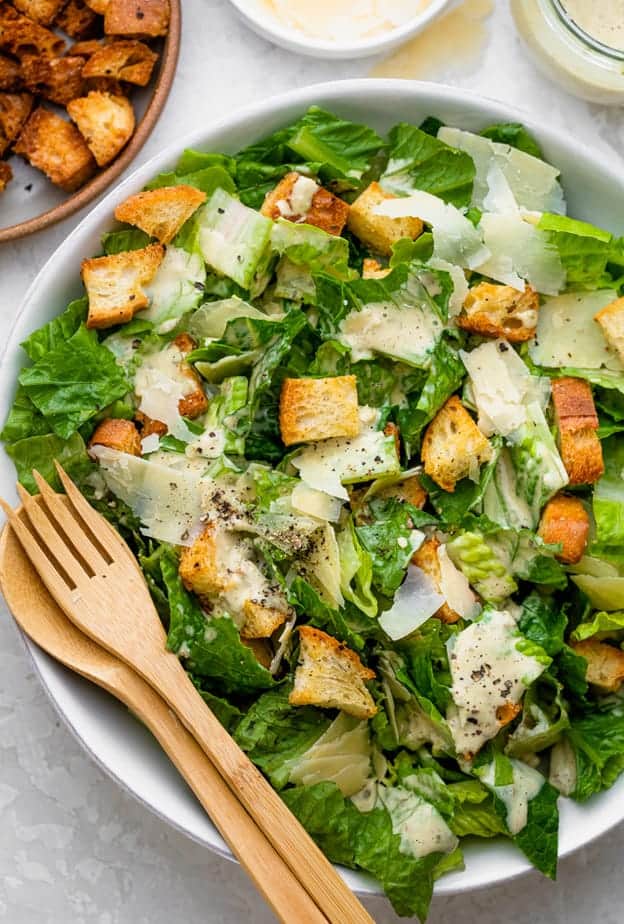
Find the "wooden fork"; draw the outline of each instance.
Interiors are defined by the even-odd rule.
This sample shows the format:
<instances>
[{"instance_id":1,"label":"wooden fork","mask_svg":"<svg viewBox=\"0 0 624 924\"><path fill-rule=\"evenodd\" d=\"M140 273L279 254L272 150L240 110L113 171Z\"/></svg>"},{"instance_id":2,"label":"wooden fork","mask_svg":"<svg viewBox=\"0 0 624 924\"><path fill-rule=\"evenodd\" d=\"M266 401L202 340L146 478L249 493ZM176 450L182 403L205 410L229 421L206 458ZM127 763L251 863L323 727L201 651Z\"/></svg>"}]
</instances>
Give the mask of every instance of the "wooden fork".
<instances>
[{"instance_id":1,"label":"wooden fork","mask_svg":"<svg viewBox=\"0 0 624 924\"><path fill-rule=\"evenodd\" d=\"M25 552L59 606L79 629L139 673L175 712L292 872L331 924L372 924L372 919L317 846L270 785L224 729L197 692L176 655L166 650L164 631L137 563L120 535L92 508L57 462L57 469L70 502L67 506L38 473L33 472L44 502L38 502L17 485L29 523L23 521L2 501L2 506Z\"/></svg>"},{"instance_id":2,"label":"wooden fork","mask_svg":"<svg viewBox=\"0 0 624 924\"><path fill-rule=\"evenodd\" d=\"M136 672L79 631L54 601L27 557L12 528L7 527L0 538L0 588L18 625L40 647L57 660L110 693L126 705L151 732L193 791L279 920L285 924L327 924L327 920L220 776L199 746L162 699ZM27 518L23 508L15 514L26 526Z\"/></svg>"}]
</instances>

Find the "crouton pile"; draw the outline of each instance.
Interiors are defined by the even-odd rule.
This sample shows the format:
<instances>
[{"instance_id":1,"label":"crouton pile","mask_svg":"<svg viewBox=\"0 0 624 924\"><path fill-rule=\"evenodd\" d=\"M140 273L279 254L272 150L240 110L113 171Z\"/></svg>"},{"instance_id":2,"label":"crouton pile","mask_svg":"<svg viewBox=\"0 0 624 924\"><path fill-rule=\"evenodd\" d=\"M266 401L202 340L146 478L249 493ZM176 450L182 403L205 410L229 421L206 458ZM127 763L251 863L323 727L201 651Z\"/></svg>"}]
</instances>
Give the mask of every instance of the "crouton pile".
<instances>
[{"instance_id":1,"label":"crouton pile","mask_svg":"<svg viewBox=\"0 0 624 924\"><path fill-rule=\"evenodd\" d=\"M71 194L114 160L133 135L136 122L130 95L134 88L148 85L159 56L149 43L168 34L170 10L169 0L15 0L0 3L0 193L4 190L14 175L7 157L18 154L61 189Z\"/></svg>"}]
</instances>

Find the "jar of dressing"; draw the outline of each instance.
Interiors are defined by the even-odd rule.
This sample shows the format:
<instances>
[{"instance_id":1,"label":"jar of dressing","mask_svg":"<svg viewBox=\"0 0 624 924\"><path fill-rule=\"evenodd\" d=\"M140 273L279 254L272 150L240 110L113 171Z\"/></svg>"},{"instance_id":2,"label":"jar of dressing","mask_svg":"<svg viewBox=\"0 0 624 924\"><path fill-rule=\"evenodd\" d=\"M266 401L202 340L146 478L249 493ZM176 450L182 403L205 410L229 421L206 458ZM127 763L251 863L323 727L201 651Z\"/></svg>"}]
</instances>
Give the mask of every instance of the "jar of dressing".
<instances>
[{"instance_id":1,"label":"jar of dressing","mask_svg":"<svg viewBox=\"0 0 624 924\"><path fill-rule=\"evenodd\" d=\"M532 51L538 66L550 77L565 87L569 92L593 102L616 105L624 103L624 0L511 0L511 7L518 29Z\"/></svg>"}]
</instances>

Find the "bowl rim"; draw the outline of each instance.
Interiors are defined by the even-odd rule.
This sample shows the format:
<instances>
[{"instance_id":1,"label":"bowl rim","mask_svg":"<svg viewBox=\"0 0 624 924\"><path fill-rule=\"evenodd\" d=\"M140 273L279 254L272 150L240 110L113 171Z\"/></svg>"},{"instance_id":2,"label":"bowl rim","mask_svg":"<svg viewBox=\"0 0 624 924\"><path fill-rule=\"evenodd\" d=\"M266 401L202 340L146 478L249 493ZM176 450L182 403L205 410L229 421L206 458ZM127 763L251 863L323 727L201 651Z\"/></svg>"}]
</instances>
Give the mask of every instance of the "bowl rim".
<instances>
[{"instance_id":1,"label":"bowl rim","mask_svg":"<svg viewBox=\"0 0 624 924\"><path fill-rule=\"evenodd\" d=\"M425 28L455 0L430 0L429 5L416 14L407 22L377 36L353 42L336 42L306 36L303 32L285 25L283 27L269 9L264 14L256 4L256 0L250 5L247 0L230 0L231 4L242 19L263 37L289 50L316 57L339 58L363 57L380 53L391 48L412 37Z\"/></svg>"},{"instance_id":2,"label":"bowl rim","mask_svg":"<svg viewBox=\"0 0 624 924\"><path fill-rule=\"evenodd\" d=\"M170 93L176 73L181 41L181 0L170 0L170 20L169 29L164 42L158 75L149 102L128 143L110 165L99 172L87 183L55 206L28 219L0 229L0 243L14 241L42 230L67 218L74 214L111 186L114 180L130 165L150 136L161 114Z\"/></svg>"},{"instance_id":3,"label":"bowl rim","mask_svg":"<svg viewBox=\"0 0 624 924\"><path fill-rule=\"evenodd\" d=\"M71 254L75 238L95 232L105 216L110 222L115 203L130 192L140 188L153 173L166 167L185 146L219 144L218 137L225 132L243 126L250 119L276 118L284 110L309 106L322 100L323 105L345 106L395 94L418 105L447 105L458 109L457 120L461 118L461 109L483 110L479 120L521 120L544 144L571 150L607 182L624 191L624 184L615 164L593 148L568 136L566 132L539 124L524 111L504 102L447 85L406 80L362 78L342 81L325 82L285 92L258 103L252 103L218 120L211 127L199 129L173 142L136 169L105 196L65 239L48 259L28 289L16 314L2 353L0 365L0 395L14 394L15 380L6 356L18 349L20 339L30 331L26 326L28 312L41 286L45 292L46 276L53 276L59 252ZM25 643L43 686L54 707L80 743L105 773L153 813L179 831L225 858L232 859L231 855L219 842L192 831L183 823L152 802L123 777L121 770L87 744L78 727L81 723L72 719L70 698L57 695L64 685L55 674L56 663L25 636ZM534 870L524 857L506 850L507 843L496 843L502 859L495 870L477 881L471 881L461 873L452 873L436 883L435 896L461 894L512 880ZM584 824L577 823L578 836L559 853L560 859L587 845L624 820L624 803L620 789L621 812L617 812L605 793L596 796L588 806L581 807ZM340 870L349 884L359 894L381 894L378 886L368 876ZM12 486L2 484L2 492L7 498L12 496ZM59 668L64 678L66 669Z\"/></svg>"}]
</instances>

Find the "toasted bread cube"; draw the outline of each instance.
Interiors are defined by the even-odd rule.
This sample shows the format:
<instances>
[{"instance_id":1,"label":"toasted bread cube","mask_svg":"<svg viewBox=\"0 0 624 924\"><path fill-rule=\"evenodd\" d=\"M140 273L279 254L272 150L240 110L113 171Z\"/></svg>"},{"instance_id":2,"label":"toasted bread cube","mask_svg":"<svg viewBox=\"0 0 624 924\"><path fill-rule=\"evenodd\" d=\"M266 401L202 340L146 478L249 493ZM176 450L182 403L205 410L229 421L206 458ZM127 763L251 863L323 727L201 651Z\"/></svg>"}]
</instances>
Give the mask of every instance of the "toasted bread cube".
<instances>
[{"instance_id":1,"label":"toasted bread cube","mask_svg":"<svg viewBox=\"0 0 624 924\"><path fill-rule=\"evenodd\" d=\"M504 338L511 342L523 342L532 339L535 335L537 326L539 306L539 294L528 284L523 293L510 286L482 282L470 289L464 301L462 311L457 320L458 326L472 333L487 336Z\"/></svg>"},{"instance_id":2,"label":"toasted bread cube","mask_svg":"<svg viewBox=\"0 0 624 924\"><path fill-rule=\"evenodd\" d=\"M208 407L208 400L204 391L201 377L190 364L183 360L179 364L180 373L188 380L190 391L178 401L178 410L181 415L190 419L194 419L204 413ZM183 354L189 353L196 348L196 343L188 333L181 333L172 342L171 347L176 348Z\"/></svg>"},{"instance_id":3,"label":"toasted bread cube","mask_svg":"<svg viewBox=\"0 0 624 924\"><path fill-rule=\"evenodd\" d=\"M268 670L270 668L273 658L273 653L270 645L267 639L263 639L247 638L241 637L242 643L251 650L259 663Z\"/></svg>"},{"instance_id":4,"label":"toasted bread cube","mask_svg":"<svg viewBox=\"0 0 624 924\"><path fill-rule=\"evenodd\" d=\"M253 638L258 639L269 638L285 621L287 615L286 611L247 600L243 606L245 620L241 630L241 637L249 639Z\"/></svg>"},{"instance_id":5,"label":"toasted bread cube","mask_svg":"<svg viewBox=\"0 0 624 924\"><path fill-rule=\"evenodd\" d=\"M293 222L304 222L319 228L330 234L338 236L342 233L349 214L349 205L341 199L319 185L312 179L297 172L289 172L265 198L261 213L275 221L281 217Z\"/></svg>"},{"instance_id":6,"label":"toasted bread cube","mask_svg":"<svg viewBox=\"0 0 624 924\"><path fill-rule=\"evenodd\" d=\"M30 114L33 104L33 97L27 93L12 94L8 93L0 93L0 156L2 156L18 136Z\"/></svg>"},{"instance_id":7,"label":"toasted bread cube","mask_svg":"<svg viewBox=\"0 0 624 924\"><path fill-rule=\"evenodd\" d=\"M158 244L153 244L143 249L90 259L84 260L81 268L83 280L89 300L87 327L100 329L126 323L131 320L135 312L147 307L149 299L142 289L153 277L164 256L164 248Z\"/></svg>"},{"instance_id":8,"label":"toasted bread cube","mask_svg":"<svg viewBox=\"0 0 624 924\"><path fill-rule=\"evenodd\" d=\"M186 588L200 596L204 596L221 593L228 589L228 575L223 572L219 562L217 543L217 528L215 524L209 524L191 546L183 549L180 556L179 575Z\"/></svg>"},{"instance_id":9,"label":"toasted bread cube","mask_svg":"<svg viewBox=\"0 0 624 924\"><path fill-rule=\"evenodd\" d=\"M13 0L13 5L18 11L41 25L46 26L51 24L61 9L66 0Z\"/></svg>"},{"instance_id":10,"label":"toasted bread cube","mask_svg":"<svg viewBox=\"0 0 624 924\"><path fill-rule=\"evenodd\" d=\"M452 396L444 405L427 428L423 439L422 456L425 471L444 491L453 492L457 482L470 474L474 466L492 460L492 449L487 439L481 432L457 396Z\"/></svg>"},{"instance_id":11,"label":"toasted bread cube","mask_svg":"<svg viewBox=\"0 0 624 924\"><path fill-rule=\"evenodd\" d=\"M438 550L441 544L437 539L432 538L426 539L413 555L411 561L430 577L436 592L441 593L441 570L438 555ZM462 617L445 602L436 612L434 616L448 625L456 622Z\"/></svg>"},{"instance_id":12,"label":"toasted bread cube","mask_svg":"<svg viewBox=\"0 0 624 924\"><path fill-rule=\"evenodd\" d=\"M94 12L99 15L104 16L106 12L108 6L109 0L85 0L86 5Z\"/></svg>"},{"instance_id":13,"label":"toasted bread cube","mask_svg":"<svg viewBox=\"0 0 624 924\"><path fill-rule=\"evenodd\" d=\"M63 6L54 23L71 37L77 39L88 39L97 35L100 27L98 16L81 0L71 0Z\"/></svg>"},{"instance_id":14,"label":"toasted bread cube","mask_svg":"<svg viewBox=\"0 0 624 924\"><path fill-rule=\"evenodd\" d=\"M14 147L15 153L21 154L35 167L43 171L52 182L67 192L72 192L78 188L92 176L96 168L94 160L79 131L71 124L52 111L39 107L31 115L25 125Z\"/></svg>"},{"instance_id":15,"label":"toasted bread cube","mask_svg":"<svg viewBox=\"0 0 624 924\"><path fill-rule=\"evenodd\" d=\"M67 105L67 110L70 116L76 123L80 131L99 166L104 166L114 159L133 134L135 126L135 118L132 106L127 98L97 91L90 91L86 97L75 99Z\"/></svg>"},{"instance_id":16,"label":"toasted bread cube","mask_svg":"<svg viewBox=\"0 0 624 924\"><path fill-rule=\"evenodd\" d=\"M359 719L372 718L378 711L373 699L364 682L375 678L375 672L364 666L357 654L326 633L309 626L303 626L299 629L300 647L299 662L295 672L294 687L289 696L289 702L293 705L314 705L325 708L339 709Z\"/></svg>"},{"instance_id":17,"label":"toasted bread cube","mask_svg":"<svg viewBox=\"0 0 624 924\"><path fill-rule=\"evenodd\" d=\"M24 84L31 93L40 95L46 99L63 106L83 94L85 87L82 75L84 61L82 57L74 56L66 56L59 58L43 58L29 56L22 60L21 72Z\"/></svg>"},{"instance_id":18,"label":"toasted bread cube","mask_svg":"<svg viewBox=\"0 0 624 924\"><path fill-rule=\"evenodd\" d=\"M9 164L5 162L0 161L0 192L3 192L8 184L11 180L13 176L12 170Z\"/></svg>"},{"instance_id":19,"label":"toasted bread cube","mask_svg":"<svg viewBox=\"0 0 624 924\"><path fill-rule=\"evenodd\" d=\"M100 422L89 441L89 447L100 445L125 453L137 456L141 456L141 438L135 425L131 420L110 418Z\"/></svg>"},{"instance_id":20,"label":"toasted bread cube","mask_svg":"<svg viewBox=\"0 0 624 924\"><path fill-rule=\"evenodd\" d=\"M56 56L61 55L65 48L66 41L52 31L40 25L27 17L20 14L13 8L5 4L4 8L0 8L0 47L20 59L25 55Z\"/></svg>"},{"instance_id":21,"label":"toasted bread cube","mask_svg":"<svg viewBox=\"0 0 624 924\"><path fill-rule=\"evenodd\" d=\"M595 315L595 319L599 324L602 329L603 334L608 343L617 353L624 363L624 298L618 298L600 311Z\"/></svg>"},{"instance_id":22,"label":"toasted bread cube","mask_svg":"<svg viewBox=\"0 0 624 924\"><path fill-rule=\"evenodd\" d=\"M599 422L594 403L590 384L584 380L568 377L552 380L552 396L556 423L559 430L559 440L561 456L571 485L595 483L605 471L601 444L596 432Z\"/></svg>"},{"instance_id":23,"label":"toasted bread cube","mask_svg":"<svg viewBox=\"0 0 624 924\"><path fill-rule=\"evenodd\" d=\"M170 16L170 7L169 0L109 0L106 7L104 22L104 34L133 37L137 36L154 37L163 36L167 34Z\"/></svg>"},{"instance_id":24,"label":"toasted bread cube","mask_svg":"<svg viewBox=\"0 0 624 924\"><path fill-rule=\"evenodd\" d=\"M602 641L591 638L571 645L576 654L587 660L587 669L586 678L588 682L602 692L607 693L613 693L618 691L624 679L624 651Z\"/></svg>"},{"instance_id":25,"label":"toasted bread cube","mask_svg":"<svg viewBox=\"0 0 624 924\"><path fill-rule=\"evenodd\" d=\"M396 498L399 502L408 503L413 506L422 509L427 499L427 493L423 487L417 475L414 475L380 489L375 493L375 497L380 498Z\"/></svg>"},{"instance_id":26,"label":"toasted bread cube","mask_svg":"<svg viewBox=\"0 0 624 924\"><path fill-rule=\"evenodd\" d=\"M99 39L88 39L90 40L79 41L72 44L68 51L68 54L85 58L89 58L104 47L106 43Z\"/></svg>"},{"instance_id":27,"label":"toasted bread cube","mask_svg":"<svg viewBox=\"0 0 624 924\"><path fill-rule=\"evenodd\" d=\"M18 62L4 55L0 55L0 91L14 91L19 90L22 85L20 70Z\"/></svg>"},{"instance_id":28,"label":"toasted bread cube","mask_svg":"<svg viewBox=\"0 0 624 924\"><path fill-rule=\"evenodd\" d=\"M550 500L544 509L539 527L538 533L545 543L552 545L562 545L562 550L555 556L562 562L568 564L576 563L583 557L588 543L590 527L590 518L581 500L576 497L560 494Z\"/></svg>"},{"instance_id":29,"label":"toasted bread cube","mask_svg":"<svg viewBox=\"0 0 624 924\"><path fill-rule=\"evenodd\" d=\"M351 375L319 379L307 378L283 380L280 398L280 431L283 442L287 446L298 443L320 440L335 437L353 437L359 434L360 426L356 376Z\"/></svg>"},{"instance_id":30,"label":"toasted bread cube","mask_svg":"<svg viewBox=\"0 0 624 924\"><path fill-rule=\"evenodd\" d=\"M149 82L154 65L158 58L157 54L141 41L128 40L126 41L113 42L101 46L91 54L84 70L85 77L94 78L110 78L142 86L146 86Z\"/></svg>"},{"instance_id":31,"label":"toasted bread cube","mask_svg":"<svg viewBox=\"0 0 624 924\"><path fill-rule=\"evenodd\" d=\"M180 185L141 192L128 198L115 208L115 217L120 221L136 226L164 244L171 242L183 225L206 199L206 195L203 191L187 185Z\"/></svg>"},{"instance_id":32,"label":"toasted bread cube","mask_svg":"<svg viewBox=\"0 0 624 924\"><path fill-rule=\"evenodd\" d=\"M160 421L152 419L142 412L138 411L135 414L135 421L140 429L141 437L142 440L149 436L155 434L160 437L166 435L168 431L167 425Z\"/></svg>"},{"instance_id":33,"label":"toasted bread cube","mask_svg":"<svg viewBox=\"0 0 624 924\"><path fill-rule=\"evenodd\" d=\"M496 711L496 716L501 728L506 726L512 722L520 713L522 710L522 705L519 703L508 702L503 705L499 706Z\"/></svg>"},{"instance_id":34,"label":"toasted bread cube","mask_svg":"<svg viewBox=\"0 0 624 924\"><path fill-rule=\"evenodd\" d=\"M379 183L373 182L360 195L351 206L348 221L348 228L359 240L374 251L385 256L391 256L393 245L403 238L416 239L423 233L423 222L417 218L392 218L376 215L374 211L376 206L388 199L397 198L393 194L383 190Z\"/></svg>"},{"instance_id":35,"label":"toasted bread cube","mask_svg":"<svg viewBox=\"0 0 624 924\"><path fill-rule=\"evenodd\" d=\"M362 278L367 279L378 279L383 278L391 272L391 267L384 267L376 259L370 258L363 259Z\"/></svg>"}]
</instances>

